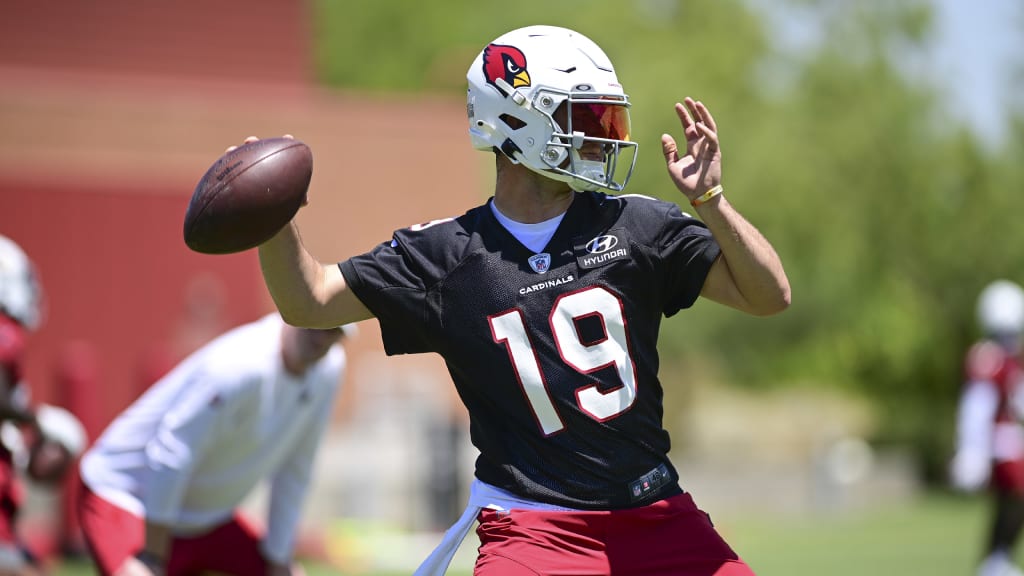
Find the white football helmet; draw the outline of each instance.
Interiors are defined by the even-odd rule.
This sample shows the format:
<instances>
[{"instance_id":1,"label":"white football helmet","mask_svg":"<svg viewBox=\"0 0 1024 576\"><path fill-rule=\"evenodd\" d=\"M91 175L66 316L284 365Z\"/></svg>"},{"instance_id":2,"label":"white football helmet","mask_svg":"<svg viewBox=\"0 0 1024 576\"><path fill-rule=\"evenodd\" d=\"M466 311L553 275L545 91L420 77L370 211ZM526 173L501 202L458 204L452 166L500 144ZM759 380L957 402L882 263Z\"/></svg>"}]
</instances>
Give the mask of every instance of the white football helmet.
<instances>
[{"instance_id":1,"label":"white football helmet","mask_svg":"<svg viewBox=\"0 0 1024 576\"><path fill-rule=\"evenodd\" d=\"M20 246L5 236L0 235L0 310L30 330L36 329L41 322L42 310L42 291L38 282L34 266Z\"/></svg>"},{"instance_id":2,"label":"white football helmet","mask_svg":"<svg viewBox=\"0 0 1024 576\"><path fill-rule=\"evenodd\" d=\"M479 150L498 150L513 161L549 178L566 182L576 191L604 189L619 192L626 186L636 161L637 144L630 141L629 100L618 81L612 64L600 47L586 37L572 30L550 26L531 26L509 32L496 39L482 50L468 71L467 111L472 145Z\"/></svg>"},{"instance_id":3,"label":"white football helmet","mask_svg":"<svg viewBox=\"0 0 1024 576\"><path fill-rule=\"evenodd\" d=\"M60 444L67 450L72 457L78 457L84 450L87 443L87 435L81 422L74 414L63 408L54 405L40 404L36 409L36 417L40 431L44 439Z\"/></svg>"},{"instance_id":4,"label":"white football helmet","mask_svg":"<svg viewBox=\"0 0 1024 576\"><path fill-rule=\"evenodd\" d=\"M986 333L996 335L1011 335L1020 334L1024 328L1024 290L1017 284L1008 280L996 280L985 287L979 296L977 312L980 325Z\"/></svg>"}]
</instances>

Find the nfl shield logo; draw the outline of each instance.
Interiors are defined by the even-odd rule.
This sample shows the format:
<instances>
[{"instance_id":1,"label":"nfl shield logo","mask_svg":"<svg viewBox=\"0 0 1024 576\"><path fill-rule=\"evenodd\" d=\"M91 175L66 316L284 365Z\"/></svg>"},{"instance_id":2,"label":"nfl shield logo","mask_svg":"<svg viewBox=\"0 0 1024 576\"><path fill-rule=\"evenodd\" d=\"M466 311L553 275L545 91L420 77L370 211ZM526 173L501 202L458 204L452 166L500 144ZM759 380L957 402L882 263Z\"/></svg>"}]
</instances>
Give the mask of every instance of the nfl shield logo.
<instances>
[{"instance_id":1,"label":"nfl shield logo","mask_svg":"<svg viewBox=\"0 0 1024 576\"><path fill-rule=\"evenodd\" d=\"M546 273L549 269L551 261L551 256L547 253L540 253L532 256L528 259L528 263L535 272L542 274Z\"/></svg>"}]
</instances>

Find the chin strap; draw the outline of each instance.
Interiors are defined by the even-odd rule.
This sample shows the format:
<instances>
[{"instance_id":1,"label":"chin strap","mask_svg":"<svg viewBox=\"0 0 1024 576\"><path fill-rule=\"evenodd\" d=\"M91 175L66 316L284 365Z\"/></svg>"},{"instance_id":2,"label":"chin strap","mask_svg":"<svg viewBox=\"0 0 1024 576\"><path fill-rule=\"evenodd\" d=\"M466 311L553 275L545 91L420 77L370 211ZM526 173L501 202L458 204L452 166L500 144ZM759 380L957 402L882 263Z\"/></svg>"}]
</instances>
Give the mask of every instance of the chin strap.
<instances>
[{"instance_id":1,"label":"chin strap","mask_svg":"<svg viewBox=\"0 0 1024 576\"><path fill-rule=\"evenodd\" d=\"M506 139L500 146L500 151L517 165L522 162L516 158L516 154L522 154L522 150L510 139Z\"/></svg>"}]
</instances>

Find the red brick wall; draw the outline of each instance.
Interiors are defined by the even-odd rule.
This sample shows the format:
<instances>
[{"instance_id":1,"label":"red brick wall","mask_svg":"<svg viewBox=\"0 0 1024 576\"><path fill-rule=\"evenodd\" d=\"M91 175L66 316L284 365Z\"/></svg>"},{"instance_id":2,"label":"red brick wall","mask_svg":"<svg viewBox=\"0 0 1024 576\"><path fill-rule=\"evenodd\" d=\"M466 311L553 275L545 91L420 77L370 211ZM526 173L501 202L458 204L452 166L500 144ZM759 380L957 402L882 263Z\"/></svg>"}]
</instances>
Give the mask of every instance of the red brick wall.
<instances>
[{"instance_id":1,"label":"red brick wall","mask_svg":"<svg viewBox=\"0 0 1024 576\"><path fill-rule=\"evenodd\" d=\"M0 17L0 232L20 243L39 266L50 309L48 319L30 341L27 376L36 399L73 407L93 437L142 390L144 370L154 373L227 328L272 310L254 251L226 257L190 253L181 240L182 219L193 185L222 150L249 135L272 136L288 132L310 144L316 156L310 206L298 216L307 246L323 261L341 260L388 238L392 229L460 213L486 198L493 160L470 149L461 99L351 94L315 86L307 0L56 0L3 2ZM459 404L440 359L430 354L384 360L376 322L363 322L359 337L349 343L349 376L335 413L342 420L361 408L352 401L384 380L411 379L426 386L435 381ZM66 535L75 533L72 514L65 523ZM221 302L220 315L211 312L210 299Z\"/></svg>"},{"instance_id":2,"label":"red brick wall","mask_svg":"<svg viewBox=\"0 0 1024 576\"><path fill-rule=\"evenodd\" d=\"M164 367L224 328L248 320L268 309L255 252L213 257L190 253L181 240L181 223L187 197L154 190L143 193L106 187L34 184L0 179L0 232L18 242L37 263L49 310L45 323L30 341L27 376L36 399L66 404L56 372L69 352L84 353L83 342L94 351L98 380L88 399L87 427L93 436L115 413L129 403L144 386L143 374Z\"/></svg>"},{"instance_id":3,"label":"red brick wall","mask_svg":"<svg viewBox=\"0 0 1024 576\"><path fill-rule=\"evenodd\" d=\"M68 68L121 74L178 77L197 76L228 80L246 80L268 82L308 82L313 78L310 44L310 19L307 13L307 2L296 0L182 0L178 1L142 0L13 0L4 2L0 14L0 64L34 68Z\"/></svg>"},{"instance_id":4,"label":"red brick wall","mask_svg":"<svg viewBox=\"0 0 1024 576\"><path fill-rule=\"evenodd\" d=\"M107 419L136 392L138 356L161 341L178 340L177 351L189 349L216 330L211 326L181 335L188 276L199 273L223 278L230 296L222 329L272 309L253 253L213 258L188 252L181 240L181 220L193 185L223 149L249 135L270 136L292 133L312 146L315 156L310 208L300 211L299 220L307 246L323 261L335 261L366 250L388 238L393 229L432 219L456 215L486 198L493 159L470 149L463 102L458 98L363 95L317 87L312 81L308 2L284 0L215 0L172 2L117 0L33 2L5 2L0 21L0 232L22 243L38 264L52 301L50 319L33 339L28 373L43 400L54 394L53 364L79 335L95 342L105 392L96 418ZM383 355L375 322L366 322L359 338L349 344L350 377L339 403L338 418L357 408L348 399L377 375L362 366L374 365ZM449 380L440 361L432 355L389 359L388 368L436 374L444 384ZM125 287L131 282L140 284L137 293Z\"/></svg>"}]
</instances>

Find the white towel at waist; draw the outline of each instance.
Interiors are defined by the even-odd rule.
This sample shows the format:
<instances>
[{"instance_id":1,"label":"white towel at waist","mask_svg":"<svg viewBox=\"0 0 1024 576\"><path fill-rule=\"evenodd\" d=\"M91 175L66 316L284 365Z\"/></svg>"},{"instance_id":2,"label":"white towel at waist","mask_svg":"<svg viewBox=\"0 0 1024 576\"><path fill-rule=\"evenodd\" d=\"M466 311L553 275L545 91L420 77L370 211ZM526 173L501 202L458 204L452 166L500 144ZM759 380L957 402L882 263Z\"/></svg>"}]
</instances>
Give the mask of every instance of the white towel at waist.
<instances>
[{"instance_id":1,"label":"white towel at waist","mask_svg":"<svg viewBox=\"0 0 1024 576\"><path fill-rule=\"evenodd\" d=\"M439 544L416 570L413 576L443 576L456 552L471 528L481 509L501 510L524 509L530 510L575 511L575 509L546 504L525 499L474 478L471 486L468 504L462 515L447 531Z\"/></svg>"}]
</instances>

